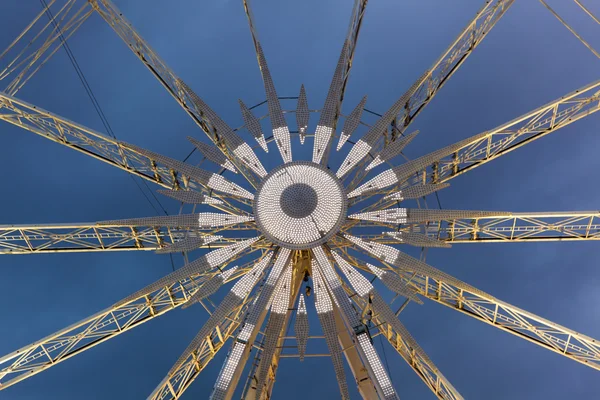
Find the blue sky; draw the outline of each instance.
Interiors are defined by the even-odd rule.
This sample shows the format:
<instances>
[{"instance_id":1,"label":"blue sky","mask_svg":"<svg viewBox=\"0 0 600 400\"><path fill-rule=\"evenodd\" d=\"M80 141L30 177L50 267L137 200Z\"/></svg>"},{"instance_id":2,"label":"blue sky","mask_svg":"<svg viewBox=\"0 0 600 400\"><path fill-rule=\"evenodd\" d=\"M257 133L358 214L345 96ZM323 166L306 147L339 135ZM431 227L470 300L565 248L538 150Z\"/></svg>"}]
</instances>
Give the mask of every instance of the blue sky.
<instances>
[{"instance_id":1,"label":"blue sky","mask_svg":"<svg viewBox=\"0 0 600 400\"><path fill-rule=\"evenodd\" d=\"M518 1L411 127L422 132L405 152L411 158L493 127L597 79L599 61L536 1ZM423 306L411 305L400 317L440 369L466 398L533 399L594 398L600 389L599 372L428 301ZM145 252L125 252L1 257L0 262L0 291L4 300L0 328L0 351L3 355L100 310L171 271L169 257ZM265 97L241 1L117 1L115 2L166 63L232 126L242 125L237 98L254 105ZM593 337L600 337L598 245L592 242L465 245L431 251L427 262L505 301ZM93 221L155 214L127 174L3 122L0 126L0 156L5 168L0 213L1 224ZM594 183L599 165L596 114L458 178L440 194L443 208L525 211L598 210L599 189ZM427 69L483 4L482 0L451 2L436 0L379 0L369 2L344 105L347 114L366 93L369 109L383 112ZM142 398L151 392L207 318L199 306L172 312L0 393L1 399ZM185 136L205 137L100 17L93 15L69 42L118 138L181 160L192 149ZM301 1L255 1L256 25L279 95L296 96L302 83L306 86L310 108L321 108L346 29L352 1ZM17 96L101 132L103 127L64 53L59 52ZM331 363L324 358L304 361L284 360L278 373L275 398L336 398L338 391ZM38 0L0 2L0 48L5 48L40 9ZM388 345L386 352L394 382L402 398L433 398L425 386ZM574 7L558 0L550 1L588 38L598 37L600 29ZM225 352L215 358L184 398L206 398L221 365ZM178 204L164 200L169 212L176 213ZM600 16L600 6L587 2Z\"/></svg>"}]
</instances>

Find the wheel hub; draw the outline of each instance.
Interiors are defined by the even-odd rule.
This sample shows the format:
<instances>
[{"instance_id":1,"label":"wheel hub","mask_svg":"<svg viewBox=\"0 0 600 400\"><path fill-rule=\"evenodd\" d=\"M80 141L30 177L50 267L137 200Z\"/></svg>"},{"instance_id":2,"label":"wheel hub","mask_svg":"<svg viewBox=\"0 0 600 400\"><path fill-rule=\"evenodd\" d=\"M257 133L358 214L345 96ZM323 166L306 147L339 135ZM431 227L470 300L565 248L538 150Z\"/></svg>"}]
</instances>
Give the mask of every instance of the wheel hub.
<instances>
[{"instance_id":1,"label":"wheel hub","mask_svg":"<svg viewBox=\"0 0 600 400\"><path fill-rule=\"evenodd\" d=\"M298 161L281 165L270 172L264 179L258 187L254 202L254 213L256 222L259 229L268 239L281 246L292 249L309 249L323 244L338 232L346 218L347 204L347 197L341 182L333 173L321 165L305 161Z\"/></svg>"}]
</instances>

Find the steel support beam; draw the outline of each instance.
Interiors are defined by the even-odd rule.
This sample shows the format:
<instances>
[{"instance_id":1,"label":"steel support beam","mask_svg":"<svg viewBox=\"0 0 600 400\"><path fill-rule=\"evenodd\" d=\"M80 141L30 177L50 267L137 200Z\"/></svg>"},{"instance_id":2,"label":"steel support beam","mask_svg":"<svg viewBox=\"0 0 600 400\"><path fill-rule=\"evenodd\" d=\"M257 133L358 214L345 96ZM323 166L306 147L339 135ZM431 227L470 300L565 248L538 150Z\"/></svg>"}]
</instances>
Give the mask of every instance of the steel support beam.
<instances>
[{"instance_id":1,"label":"steel support beam","mask_svg":"<svg viewBox=\"0 0 600 400\"><path fill-rule=\"evenodd\" d=\"M359 392L361 396L364 400L378 399L378 395L374 385L369 375L368 371L365 367L355 346L355 344L345 325L342 317L338 308L335 306L333 311L337 328L339 344L343 350L344 355L352 373Z\"/></svg>"},{"instance_id":2,"label":"steel support beam","mask_svg":"<svg viewBox=\"0 0 600 400\"><path fill-rule=\"evenodd\" d=\"M234 309L229 316L223 319L202 342L196 351L189 355L182 364L168 375L148 398L154 400L175 399L179 399L204 369L206 366L223 347L227 340L234 335L235 331L242 322L248 308L255 297L249 295L242 304Z\"/></svg>"},{"instance_id":3,"label":"steel support beam","mask_svg":"<svg viewBox=\"0 0 600 400\"><path fill-rule=\"evenodd\" d=\"M258 399L256 386L259 378L256 374L258 371L258 363L250 370L247 385L244 389L244 393L242 397L246 400L257 400L270 399L275 382L276 374L278 369L283 348L284 339L293 311L295 303L296 304L304 275L304 271L310 267L310 257L307 251L297 251L292 256L292 272L288 310L281 332L265 332L265 334L277 334L280 336L278 345L274 355L270 361L270 366L265 381L266 390L264 390L261 399ZM256 357L263 357L259 352Z\"/></svg>"},{"instance_id":4,"label":"steel support beam","mask_svg":"<svg viewBox=\"0 0 600 400\"><path fill-rule=\"evenodd\" d=\"M120 302L106 309L64 329L0 358L0 391L58 364L99 344L115 337L186 303L200 287L219 271L193 276L163 287L154 292L123 304ZM228 280L234 280L245 274L254 263L250 263L237 270ZM227 318L219 328L224 333L233 322ZM207 353L200 354L200 366L207 357L213 357ZM210 336L214 339L218 336L216 332Z\"/></svg>"},{"instance_id":5,"label":"steel support beam","mask_svg":"<svg viewBox=\"0 0 600 400\"><path fill-rule=\"evenodd\" d=\"M421 83L415 92L407 101L403 109L394 122L395 128L392 132L392 139L394 139L406 130L419 113L425 108L437 93L483 40L512 4L515 0L486 0L483 6L476 15L428 71L426 79Z\"/></svg>"},{"instance_id":6,"label":"steel support beam","mask_svg":"<svg viewBox=\"0 0 600 400\"><path fill-rule=\"evenodd\" d=\"M255 175L234 153L234 149L229 147L221 132L217 130L216 124L221 121L210 121L207 110L202 110L197 106L199 98L167 65L134 28L131 24L110 0L88 0L99 14L126 44L134 54L158 80L192 119L206 134L209 138L229 159L242 174L255 186L258 181Z\"/></svg>"},{"instance_id":7,"label":"steel support beam","mask_svg":"<svg viewBox=\"0 0 600 400\"><path fill-rule=\"evenodd\" d=\"M462 400L463 398L441 373L437 367L433 364L429 358L416 349L412 346L410 341L403 333L398 331L387 321L380 316L374 314L373 323L394 349L424 382L437 398L447 400ZM365 300L357 296L351 296L352 299L363 311L368 305ZM355 292L346 288L350 296Z\"/></svg>"},{"instance_id":8,"label":"steel support beam","mask_svg":"<svg viewBox=\"0 0 600 400\"><path fill-rule=\"evenodd\" d=\"M487 163L512 151L571 124L600 110L600 81L596 81L502 125L396 167L392 169L397 176L410 173L411 177L404 179L380 189L361 191L373 183L377 187L377 178L388 172L386 171L357 188L354 194L361 193L350 200L353 204L379 194L389 195L409 186L432 183L437 184L446 182L464 173ZM363 210L365 211L386 208L396 204L394 200L381 199Z\"/></svg>"},{"instance_id":9,"label":"steel support beam","mask_svg":"<svg viewBox=\"0 0 600 400\"><path fill-rule=\"evenodd\" d=\"M31 78L60 48L65 40L71 37L93 12L91 5L87 0L73 0L61 1L49 0L48 9L44 8L23 31L0 55L0 81L6 81L12 77L12 79L5 88L5 92L11 95L15 95ZM49 19L52 12L53 20Z\"/></svg>"},{"instance_id":10,"label":"steel support beam","mask_svg":"<svg viewBox=\"0 0 600 400\"><path fill-rule=\"evenodd\" d=\"M239 212L236 208L230 205L225 199L229 196L225 194L217 194L190 181L187 177L173 169L157 165L157 162L133 150L115 139L26 102L0 91L0 119L9 123L92 157L132 174L167 188L176 190L186 188L196 190L225 202L226 204L213 206L227 212Z\"/></svg>"},{"instance_id":11,"label":"steel support beam","mask_svg":"<svg viewBox=\"0 0 600 400\"><path fill-rule=\"evenodd\" d=\"M342 86L337 108L338 112L341 110L341 106L343 101L353 61L358 39L366 9L368 0L355 0L350 22L346 39L347 49L346 58L344 64L342 79Z\"/></svg>"},{"instance_id":12,"label":"steel support beam","mask_svg":"<svg viewBox=\"0 0 600 400\"><path fill-rule=\"evenodd\" d=\"M494 217L496 216L464 219L443 220L439 222L432 222L422 226L395 226L372 223L361 223L352 227L368 227L372 230L376 226L391 228L395 231L406 232L416 232L426 234L431 238L448 243L493 243L510 242L515 243L524 242L600 240L600 211L590 211L588 212L554 212L532 213L512 213L508 216ZM389 235L383 234L356 235L365 240L371 240L384 244L399 244L400 242Z\"/></svg>"},{"instance_id":13,"label":"steel support beam","mask_svg":"<svg viewBox=\"0 0 600 400\"><path fill-rule=\"evenodd\" d=\"M397 268L383 263L389 270L394 272L410 287L417 291L422 296L490 325L519 337L544 348L583 364L596 370L600 370L600 341L584 335L502 301L465 283L441 271L414 260L413 265L403 264L403 268ZM343 256L354 265L365 270L364 263L346 252Z\"/></svg>"},{"instance_id":14,"label":"steel support beam","mask_svg":"<svg viewBox=\"0 0 600 400\"><path fill-rule=\"evenodd\" d=\"M149 251L161 249L198 232L203 235L214 234L228 229L228 227L215 229L177 229L162 227L124 225L120 226L101 226L94 223L76 224L13 225L0 225L0 254L25 254L110 251L127 251L134 250ZM216 248L226 246L244 238L225 237L202 247L209 248ZM235 230L244 231L250 231L255 230L255 226L249 223L236 225Z\"/></svg>"}]
</instances>

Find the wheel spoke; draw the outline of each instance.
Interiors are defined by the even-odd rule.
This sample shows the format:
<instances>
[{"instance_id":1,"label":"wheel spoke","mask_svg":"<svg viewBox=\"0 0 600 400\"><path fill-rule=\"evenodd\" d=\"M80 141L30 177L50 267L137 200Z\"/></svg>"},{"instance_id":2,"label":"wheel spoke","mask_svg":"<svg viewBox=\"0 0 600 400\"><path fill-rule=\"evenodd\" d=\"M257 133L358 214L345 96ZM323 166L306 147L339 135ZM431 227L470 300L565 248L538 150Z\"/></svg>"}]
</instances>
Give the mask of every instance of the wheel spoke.
<instances>
[{"instance_id":1,"label":"wheel spoke","mask_svg":"<svg viewBox=\"0 0 600 400\"><path fill-rule=\"evenodd\" d=\"M305 139L309 122L310 113L306 96L304 85L301 85L301 87L298 99L296 111L296 119L297 123L300 142L302 144L304 144Z\"/></svg>"},{"instance_id":2,"label":"wheel spoke","mask_svg":"<svg viewBox=\"0 0 600 400\"><path fill-rule=\"evenodd\" d=\"M291 293L292 273L291 269L286 269L283 274L274 293L270 309L270 315L265 330L265 334L263 340L263 347L261 355L261 359L258 367L258 371L256 375L258 379L256 386L256 397L260 399L264 391L268 389L266 387L270 367L278 345L280 341L280 337L283 336L284 330L287 320L286 316L288 312Z\"/></svg>"},{"instance_id":3,"label":"wheel spoke","mask_svg":"<svg viewBox=\"0 0 600 400\"><path fill-rule=\"evenodd\" d=\"M217 165L230 171L234 173L238 173L236 169L232 162L221 152L214 146L209 145L198 140L192 137L188 137L188 139L196 148L207 160L211 161Z\"/></svg>"},{"instance_id":4,"label":"wheel spoke","mask_svg":"<svg viewBox=\"0 0 600 400\"><path fill-rule=\"evenodd\" d=\"M228 226L247 223L253 221L253 217L242 215L236 215L217 213L211 213L206 212L202 213L159 216L147 217L129 219L102 221L97 224L101 226L116 226L129 225L137 227L140 226L157 226L173 228L182 228L203 229Z\"/></svg>"},{"instance_id":5,"label":"wheel spoke","mask_svg":"<svg viewBox=\"0 0 600 400\"><path fill-rule=\"evenodd\" d=\"M124 146L141 154L156 162L162 163L168 167L181 172L186 177L195 181L201 185L212 191L213 190L234 196L233 198L239 198L253 200L253 194L231 181L216 173L210 172L188 164L130 144L123 144Z\"/></svg>"},{"instance_id":6,"label":"wheel spoke","mask_svg":"<svg viewBox=\"0 0 600 400\"><path fill-rule=\"evenodd\" d=\"M266 140L259 120L252 113L244 103L240 99L239 101L240 107L246 129L251 133L257 142L261 147L264 151L268 153L268 148Z\"/></svg>"},{"instance_id":7,"label":"wheel spoke","mask_svg":"<svg viewBox=\"0 0 600 400\"><path fill-rule=\"evenodd\" d=\"M0 120L7 122L51 140L56 143L63 145L116 167L169 189L177 189L184 185L176 178L177 171L171 172L168 168L158 167L147 157L130 149L125 147L115 139L104 135L91 129L49 112L37 106L28 103L0 91ZM193 183L190 188L201 189Z\"/></svg>"},{"instance_id":8,"label":"wheel spoke","mask_svg":"<svg viewBox=\"0 0 600 400\"><path fill-rule=\"evenodd\" d=\"M205 133L214 144L219 148L253 185L256 185L256 180L252 173L262 176L266 173L252 149L235 134L199 96L177 76L145 41L110 0L89 0L93 7L108 24L127 45L134 54L150 71L175 99L184 110ZM225 142L220 141L220 135L224 136Z\"/></svg>"},{"instance_id":9,"label":"wheel spoke","mask_svg":"<svg viewBox=\"0 0 600 400\"><path fill-rule=\"evenodd\" d=\"M275 87L261 45L257 41L257 51L260 69L263 79L267 100L272 131L272 135L284 163L288 163L292 161L291 139L289 129L283 113Z\"/></svg>"},{"instance_id":10,"label":"wheel spoke","mask_svg":"<svg viewBox=\"0 0 600 400\"><path fill-rule=\"evenodd\" d=\"M313 275L313 282L315 293L315 304L317 313L330 354L340 391L342 399L350 399L347 382L345 375L340 346L338 342L338 336L334 314L333 304L315 261L313 261L312 269Z\"/></svg>"},{"instance_id":11,"label":"wheel spoke","mask_svg":"<svg viewBox=\"0 0 600 400\"><path fill-rule=\"evenodd\" d=\"M554 132L600 110L600 80L584 87L493 129L476 135L393 168L386 170L349 193L349 197L355 198L354 202L361 201L377 194L391 194L409 186L426 183L438 184L443 183L470 170L486 163L537 139ZM373 209L384 208L395 202L385 198L373 204ZM392 190L380 190L393 185Z\"/></svg>"},{"instance_id":12,"label":"wheel spoke","mask_svg":"<svg viewBox=\"0 0 600 400\"><path fill-rule=\"evenodd\" d=\"M413 95L406 100L394 123L397 137L404 132L420 112L429 104L436 94L478 46L502 17L515 0L488 0L450 46L444 52L440 57L426 73L426 79L420 82Z\"/></svg>"},{"instance_id":13,"label":"wheel spoke","mask_svg":"<svg viewBox=\"0 0 600 400\"><path fill-rule=\"evenodd\" d=\"M420 209L400 208L389 208L384 210L367 212L348 215L349 219L378 222L393 224L416 224L431 221L451 220L460 219L471 219L489 217L508 217L512 215L510 212L487 211L453 210Z\"/></svg>"},{"instance_id":14,"label":"wheel spoke","mask_svg":"<svg viewBox=\"0 0 600 400\"><path fill-rule=\"evenodd\" d=\"M306 351L306 347L308 339L309 331L309 321L306 307L304 297L302 294L300 294L296 317L296 321L294 326L294 330L296 335L297 344L299 356L300 361L303 361Z\"/></svg>"},{"instance_id":15,"label":"wheel spoke","mask_svg":"<svg viewBox=\"0 0 600 400\"><path fill-rule=\"evenodd\" d=\"M177 253L193 251L202 247L207 247L212 243L222 238L222 236L214 236L210 235L202 236L195 236L189 235L178 241L172 244L156 251L157 254L162 254Z\"/></svg>"},{"instance_id":16,"label":"wheel spoke","mask_svg":"<svg viewBox=\"0 0 600 400\"><path fill-rule=\"evenodd\" d=\"M93 12L93 9L88 1L82 0L67 0L62 6L52 7L56 2L52 0L47 3L47 7L42 10L24 30L0 55L0 81L14 77L3 91L8 94L14 96L41 68L81 26ZM47 15L52 15L52 20L46 20ZM34 29L39 29L36 34Z\"/></svg>"},{"instance_id":17,"label":"wheel spoke","mask_svg":"<svg viewBox=\"0 0 600 400\"><path fill-rule=\"evenodd\" d=\"M374 241L383 244L393 244L404 243L413 245L410 241L427 242L434 244L430 241L449 244L460 243L485 243L559 241L600 241L600 212L594 210L588 212L554 212L532 213L509 213L505 216L491 214L487 216L467 216L463 218L441 219L436 222L430 222L422 226L393 227L397 231L378 234L356 235L362 239ZM374 222L370 223L358 223L350 225L355 227L392 226ZM435 210L441 213L447 210ZM425 213L430 210L421 210Z\"/></svg>"},{"instance_id":18,"label":"wheel spoke","mask_svg":"<svg viewBox=\"0 0 600 400\"><path fill-rule=\"evenodd\" d=\"M325 102L320 114L320 118L316 128L312 159L313 163L322 163L326 164L327 160L327 155L337 121L337 118L340 111L341 101L340 101L343 82L344 63L347 58L348 48L348 43L344 42L337 65L334 72L333 76Z\"/></svg>"},{"instance_id":19,"label":"wheel spoke","mask_svg":"<svg viewBox=\"0 0 600 400\"><path fill-rule=\"evenodd\" d=\"M250 310L247 318L240 327L235 341L232 348L225 361L214 386L211 396L211 400L219 400L231 395L233 391L235 391L238 380L243 370L259 330L263 324L268 308L271 303L275 290L282 276L289 272L290 249L280 248L273 266L261 290L255 303Z\"/></svg>"},{"instance_id":20,"label":"wheel spoke","mask_svg":"<svg viewBox=\"0 0 600 400\"><path fill-rule=\"evenodd\" d=\"M423 380L438 398L456 400L463 398L438 369L404 326L398 319L390 307L373 286L370 281L363 276L336 252L331 252L338 266L350 283L353 289L350 295L363 311L371 309L377 326L393 347ZM357 299L353 294L359 295Z\"/></svg>"},{"instance_id":21,"label":"wheel spoke","mask_svg":"<svg viewBox=\"0 0 600 400\"><path fill-rule=\"evenodd\" d=\"M205 340L216 327L233 312L241 307L271 261L272 252L267 252L262 259L255 264L249 272L234 285L211 315L185 350L175 363L166 376L150 397L155 397L156 394L162 392L167 384L173 377L178 375L183 367L187 365L194 357L202 351L202 348L205 344ZM178 394L180 396L181 390Z\"/></svg>"},{"instance_id":22,"label":"wheel spoke","mask_svg":"<svg viewBox=\"0 0 600 400\"><path fill-rule=\"evenodd\" d=\"M95 223L81 223L79 224L50 224L28 225L0 225L0 255L7 254L58 253L125 251L150 251L164 249L172 243L178 243L186 239L199 239L221 233L225 228L207 229L185 229L179 228L175 229L162 226L149 225L145 226L123 224L111 226L102 226ZM229 245L247 238L227 236L210 243L210 247L216 248ZM236 230L255 231L256 227L251 223L237 225ZM200 245L200 247L207 247L208 242Z\"/></svg>"},{"instance_id":23,"label":"wheel spoke","mask_svg":"<svg viewBox=\"0 0 600 400\"><path fill-rule=\"evenodd\" d=\"M340 282L323 248L317 247L312 250L317 261L317 265L324 278L325 283L332 295L346 323L351 329L357 348L365 366L376 388L380 398L387 400L394 400L399 398L388 374L384 368L380 358L372 344L371 340L366 328L352 304Z\"/></svg>"},{"instance_id":24,"label":"wheel spoke","mask_svg":"<svg viewBox=\"0 0 600 400\"><path fill-rule=\"evenodd\" d=\"M208 282L216 274L212 272L204 272L199 274L193 274L172 281L168 284L157 286L153 291L147 291L143 294L129 296L108 308L64 329L0 358L0 363L3 367L0 371L0 391L10 386L58 364L67 359L77 355L105 341L113 338L184 304ZM230 281L246 274L249 269L249 265L243 265L228 277Z\"/></svg>"},{"instance_id":25,"label":"wheel spoke","mask_svg":"<svg viewBox=\"0 0 600 400\"><path fill-rule=\"evenodd\" d=\"M339 151L341 148L348 140L352 134L356 129L360 123L361 116L365 106L367 98L367 96L364 96L359 103L347 117L345 121L341 132L336 150Z\"/></svg>"},{"instance_id":26,"label":"wheel spoke","mask_svg":"<svg viewBox=\"0 0 600 400\"><path fill-rule=\"evenodd\" d=\"M392 247L371 242L365 242L348 237L362 250L385 263L390 271L395 273L422 296L461 312L478 320L527 340L533 343L600 371L600 341L581 334L497 299L490 295L414 258L400 252Z\"/></svg>"}]
</instances>

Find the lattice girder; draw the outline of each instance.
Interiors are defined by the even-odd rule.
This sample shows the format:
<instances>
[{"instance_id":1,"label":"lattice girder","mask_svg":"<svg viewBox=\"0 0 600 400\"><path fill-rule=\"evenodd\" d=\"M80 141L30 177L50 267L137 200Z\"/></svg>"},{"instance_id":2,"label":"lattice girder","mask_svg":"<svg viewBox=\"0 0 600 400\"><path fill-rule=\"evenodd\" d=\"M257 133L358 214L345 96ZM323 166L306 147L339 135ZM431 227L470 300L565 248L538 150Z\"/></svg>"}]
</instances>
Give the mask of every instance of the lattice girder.
<instances>
[{"instance_id":1,"label":"lattice girder","mask_svg":"<svg viewBox=\"0 0 600 400\"><path fill-rule=\"evenodd\" d=\"M256 262L244 277L237 281L212 313L188 346L169 371L163 382L168 381L180 371L183 364L191 357L200 352L207 336L229 315L243 304L250 293L263 273L265 268L269 265L272 256L272 252L267 252L261 260Z\"/></svg>"},{"instance_id":2,"label":"lattice girder","mask_svg":"<svg viewBox=\"0 0 600 400\"><path fill-rule=\"evenodd\" d=\"M68 0L61 6L53 7L54 1L49 2L48 7L53 16L54 21L46 21L47 8L43 9L14 41L0 55L0 81L12 79L4 89L5 93L14 96L41 68L61 47L62 43L71 37L81 26L94 11L87 0ZM34 29L39 26L40 30L34 33Z\"/></svg>"},{"instance_id":3,"label":"lattice girder","mask_svg":"<svg viewBox=\"0 0 600 400\"><path fill-rule=\"evenodd\" d=\"M117 140L40 108L2 92L0 92L0 120L7 122L63 145L93 157L132 174L153 182L168 189L177 189L181 187L189 187L198 190L203 190L193 183L178 181L177 172L164 167L159 167L148 158L124 146ZM204 193L209 195L208 190Z\"/></svg>"},{"instance_id":4,"label":"lattice girder","mask_svg":"<svg viewBox=\"0 0 600 400\"><path fill-rule=\"evenodd\" d=\"M349 262L333 251L334 258L339 267L351 284L352 290L346 284L344 287L350 297L362 311L364 316L365 311L372 311L372 321L394 348L415 371L438 398L454 400L463 399L460 394L442 374L400 321L385 301L379 294L369 280L368 280L352 267Z\"/></svg>"},{"instance_id":5,"label":"lattice girder","mask_svg":"<svg viewBox=\"0 0 600 400\"><path fill-rule=\"evenodd\" d=\"M443 86L473 52L512 5L515 0L487 0L476 15L428 71L424 81L419 84L414 93L406 102L397 116L394 124L396 128L393 133L397 136L405 131L418 114L425 108Z\"/></svg>"},{"instance_id":6,"label":"lattice girder","mask_svg":"<svg viewBox=\"0 0 600 400\"><path fill-rule=\"evenodd\" d=\"M246 318L238 331L235 341L225 361L214 386L211 395L211 399L218 400L224 398L231 397L248 358L252 347L254 343L265 318L275 290L282 275L288 272L289 268L290 251L281 247L277 254L277 258L262 287L259 295L255 303L251 307Z\"/></svg>"},{"instance_id":7,"label":"lattice girder","mask_svg":"<svg viewBox=\"0 0 600 400\"><path fill-rule=\"evenodd\" d=\"M105 341L113 338L184 304L208 281L214 276L215 272L207 272L202 274L190 276L165 286L145 295L126 301L121 301L106 309L53 334L0 358L0 389L4 389L62 362ZM227 280L234 280L244 275L249 271L251 263L240 266Z\"/></svg>"},{"instance_id":8,"label":"lattice girder","mask_svg":"<svg viewBox=\"0 0 600 400\"><path fill-rule=\"evenodd\" d=\"M509 216L503 217L485 217L445 220L430 223L425 226L408 226L400 227L388 225L394 232L383 232L379 234L356 234L359 238L383 244L397 244L402 242L395 238L396 234L411 233L426 235L433 240L441 241L448 244L461 243L482 243L564 241L595 241L600 240L600 211L584 211L582 212L551 212L529 213L513 213ZM387 226L377 223L358 223L345 227L346 231L351 227L360 227ZM338 245L345 245L338 241Z\"/></svg>"},{"instance_id":9,"label":"lattice girder","mask_svg":"<svg viewBox=\"0 0 600 400\"><path fill-rule=\"evenodd\" d=\"M384 262L388 270L395 272L398 276L421 295L497 328L506 331L540 346L595 369L600 370L600 341L581 334L497 299L492 296L432 267L422 268L422 263L415 259L412 263L405 263L400 267L395 268ZM343 256L355 266L362 265L361 261L345 252Z\"/></svg>"},{"instance_id":10,"label":"lattice girder","mask_svg":"<svg viewBox=\"0 0 600 400\"><path fill-rule=\"evenodd\" d=\"M123 251L150 251L162 249L191 236L198 235L213 235L223 231L223 228L211 229L175 229L163 227L125 225L117 226L100 226L95 223L83 223L81 224L8 225L0 225L0 254L22 254L70 252ZM239 224L235 229L241 233L239 237L223 237L211 243L200 247L209 248L219 248L246 239L241 235L245 232L255 231L256 227L252 223Z\"/></svg>"},{"instance_id":11,"label":"lattice girder","mask_svg":"<svg viewBox=\"0 0 600 400\"><path fill-rule=\"evenodd\" d=\"M567 126L600 110L600 81L594 82L491 130L476 135L383 172L358 188L349 196L354 197L353 204L377 194L389 195L409 186L430 183L436 184L445 182L470 170L493 160L533 141ZM390 207L396 203L392 200L384 198L368 206L368 210L375 210Z\"/></svg>"},{"instance_id":12,"label":"lattice girder","mask_svg":"<svg viewBox=\"0 0 600 400\"><path fill-rule=\"evenodd\" d=\"M252 183L256 184L256 178L254 174L238 156L233 154L237 148L236 143L222 143L220 136L214 124L196 105L198 97L166 64L133 27L131 24L110 0L89 0L93 7L115 32L127 45L134 54L148 69L174 98L183 109L229 159L242 174Z\"/></svg>"},{"instance_id":13,"label":"lattice girder","mask_svg":"<svg viewBox=\"0 0 600 400\"><path fill-rule=\"evenodd\" d=\"M229 338L231 338L241 322L254 297L249 295L243 303L226 316L200 344L197 351L189 355L179 366L173 373L168 375L148 398L153 400L178 399L200 374Z\"/></svg>"}]
</instances>

